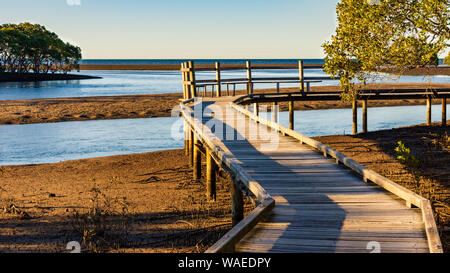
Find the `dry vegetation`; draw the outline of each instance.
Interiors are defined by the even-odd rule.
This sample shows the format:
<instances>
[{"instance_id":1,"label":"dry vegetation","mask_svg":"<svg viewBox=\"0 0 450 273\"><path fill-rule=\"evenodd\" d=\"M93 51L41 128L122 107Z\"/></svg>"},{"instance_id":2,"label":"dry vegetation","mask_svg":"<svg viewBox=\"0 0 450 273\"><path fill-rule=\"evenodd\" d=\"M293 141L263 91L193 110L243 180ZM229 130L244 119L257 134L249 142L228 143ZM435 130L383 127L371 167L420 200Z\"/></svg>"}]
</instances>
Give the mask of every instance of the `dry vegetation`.
<instances>
[{"instance_id":1,"label":"dry vegetation","mask_svg":"<svg viewBox=\"0 0 450 273\"><path fill-rule=\"evenodd\" d=\"M231 228L230 198L229 185L231 180L222 173L218 180L218 201L207 203L205 195L205 177L199 182L193 181L191 168L186 164L186 159L182 150L169 151L71 161L53 164L18 166L3 166L0 172L1 187L0 204L0 252L67 252L66 244L71 241L81 242L82 252L203 252ZM247 212L253 207L247 202L246 207Z\"/></svg>"},{"instance_id":2,"label":"dry vegetation","mask_svg":"<svg viewBox=\"0 0 450 273\"><path fill-rule=\"evenodd\" d=\"M431 200L444 249L450 252L450 127L442 128L439 123L429 126L421 125L367 133L354 136L328 136L315 138L316 140L329 145L371 169L417 193ZM405 160L397 157L408 153L395 151L400 140L406 148L410 149L409 160Z\"/></svg>"}]
</instances>

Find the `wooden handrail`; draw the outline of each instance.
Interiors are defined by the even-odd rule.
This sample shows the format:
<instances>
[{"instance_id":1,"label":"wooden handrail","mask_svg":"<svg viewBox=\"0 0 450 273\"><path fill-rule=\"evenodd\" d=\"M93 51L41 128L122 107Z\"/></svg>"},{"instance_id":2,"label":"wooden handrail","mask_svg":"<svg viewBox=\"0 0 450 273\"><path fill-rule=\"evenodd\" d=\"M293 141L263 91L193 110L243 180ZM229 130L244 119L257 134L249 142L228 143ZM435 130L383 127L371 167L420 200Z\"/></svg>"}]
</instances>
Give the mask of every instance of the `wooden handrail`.
<instances>
[{"instance_id":1,"label":"wooden handrail","mask_svg":"<svg viewBox=\"0 0 450 273\"><path fill-rule=\"evenodd\" d=\"M222 238L206 251L206 253L225 253L234 252L234 247L247 233L271 212L275 205L275 201L261 186L258 182L253 180L242 167L238 164L236 160L221 141L212 133L210 129L201 122L193 117L193 110L185 105L188 103L194 102L195 98L181 103L181 113L187 123L197 136L203 140L205 146L211 151L211 155L218 165L222 167L233 179L237 183L244 187L256 197L256 208L245 218L224 235Z\"/></svg>"},{"instance_id":2,"label":"wooden handrail","mask_svg":"<svg viewBox=\"0 0 450 273\"><path fill-rule=\"evenodd\" d=\"M277 66L278 65L264 65L252 64L251 67L252 70L287 70L298 69L298 65L296 64L285 64ZM241 70L243 71L247 69L246 64L241 64L243 65L223 65L220 70L227 71L236 71ZM197 71L215 71L215 69L214 65L198 65L198 68L194 69ZM324 65L318 64L304 64L304 69L322 69ZM184 68L180 70L182 71L180 72L189 72L192 71L188 68Z\"/></svg>"},{"instance_id":3,"label":"wooden handrail","mask_svg":"<svg viewBox=\"0 0 450 273\"><path fill-rule=\"evenodd\" d=\"M285 135L290 136L300 141L300 142L308 145L323 153L325 156L329 156L335 159L337 163L341 163L352 170L361 175L364 181L370 181L376 184L406 201L407 204L412 204L421 209L426 232L428 240L429 249L431 253L443 253L442 243L441 243L432 210L430 201L415 193L382 176L350 158L338 151L330 147L304 135L281 125L256 115L237 104L238 100L230 103L231 107L255 121L276 130Z\"/></svg>"}]
</instances>

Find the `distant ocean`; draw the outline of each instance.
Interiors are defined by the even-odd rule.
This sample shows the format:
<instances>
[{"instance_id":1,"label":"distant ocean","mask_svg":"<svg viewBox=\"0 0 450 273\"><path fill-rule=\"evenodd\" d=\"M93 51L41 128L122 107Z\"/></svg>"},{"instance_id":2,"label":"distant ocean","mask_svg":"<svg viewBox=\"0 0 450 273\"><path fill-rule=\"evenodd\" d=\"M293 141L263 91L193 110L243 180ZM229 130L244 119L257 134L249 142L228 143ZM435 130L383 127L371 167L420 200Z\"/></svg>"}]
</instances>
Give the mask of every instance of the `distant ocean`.
<instances>
[{"instance_id":1,"label":"distant ocean","mask_svg":"<svg viewBox=\"0 0 450 273\"><path fill-rule=\"evenodd\" d=\"M248 60L255 64L264 64L268 65L273 64L298 64L299 59L84 59L80 61L80 64L93 65L179 65L183 62L190 60L194 61L197 64L214 64L215 62L219 62L223 64L244 64ZM325 63L324 59L301 59L307 64L323 64ZM440 59L438 64L443 65L443 59Z\"/></svg>"}]
</instances>

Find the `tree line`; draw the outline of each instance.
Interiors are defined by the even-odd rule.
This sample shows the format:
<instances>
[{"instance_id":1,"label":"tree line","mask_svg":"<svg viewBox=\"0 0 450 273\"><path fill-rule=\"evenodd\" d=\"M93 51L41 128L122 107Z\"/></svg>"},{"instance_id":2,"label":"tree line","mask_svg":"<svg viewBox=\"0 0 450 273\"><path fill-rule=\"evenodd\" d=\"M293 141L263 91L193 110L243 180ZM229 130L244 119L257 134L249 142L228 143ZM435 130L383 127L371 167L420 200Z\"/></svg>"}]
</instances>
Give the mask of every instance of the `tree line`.
<instances>
[{"instance_id":1,"label":"tree line","mask_svg":"<svg viewBox=\"0 0 450 273\"><path fill-rule=\"evenodd\" d=\"M38 24L24 23L19 24L6 24L0 25L0 72L23 73L53 73L58 72L67 73L73 70L79 70L79 61L82 57L81 50L79 47L72 45L61 40L56 33L48 31L45 27Z\"/></svg>"}]
</instances>

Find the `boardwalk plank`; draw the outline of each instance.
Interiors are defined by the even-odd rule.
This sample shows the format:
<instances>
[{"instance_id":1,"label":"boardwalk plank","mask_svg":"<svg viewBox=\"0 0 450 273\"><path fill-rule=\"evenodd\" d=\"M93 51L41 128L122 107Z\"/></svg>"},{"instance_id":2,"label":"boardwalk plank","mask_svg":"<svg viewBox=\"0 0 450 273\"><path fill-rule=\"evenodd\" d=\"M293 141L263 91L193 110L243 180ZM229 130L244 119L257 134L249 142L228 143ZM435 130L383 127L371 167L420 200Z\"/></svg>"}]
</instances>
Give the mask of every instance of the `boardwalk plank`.
<instances>
[{"instance_id":1,"label":"boardwalk plank","mask_svg":"<svg viewBox=\"0 0 450 273\"><path fill-rule=\"evenodd\" d=\"M404 200L373 184L368 184L349 170L337 164L334 159L325 158L322 154L290 137L286 137L261 124L255 122L229 108L227 99L218 99L213 105L222 109L212 117L203 117L202 123L216 122L217 126L215 134L219 137L224 136L224 151L238 164L246 170L248 175L257 182L275 199L276 205L265 222L260 222L236 247L236 251L251 252L307 253L345 252L368 253L367 243L371 241L380 242L382 253L416 253L429 251L421 210L407 208ZM271 146L272 150L266 149L273 144L274 139L279 145Z\"/></svg>"}]
</instances>

